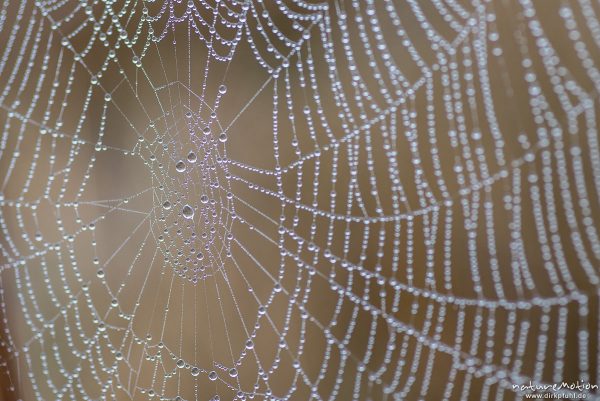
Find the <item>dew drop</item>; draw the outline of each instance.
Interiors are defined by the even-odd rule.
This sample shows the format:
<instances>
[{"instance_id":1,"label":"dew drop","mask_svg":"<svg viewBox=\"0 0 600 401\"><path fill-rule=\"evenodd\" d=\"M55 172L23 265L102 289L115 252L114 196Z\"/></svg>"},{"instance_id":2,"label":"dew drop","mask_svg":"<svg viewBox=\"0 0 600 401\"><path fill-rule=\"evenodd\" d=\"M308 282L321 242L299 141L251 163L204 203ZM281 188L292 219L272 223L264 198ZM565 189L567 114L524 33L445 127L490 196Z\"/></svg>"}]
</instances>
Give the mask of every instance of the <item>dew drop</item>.
<instances>
[{"instance_id":1,"label":"dew drop","mask_svg":"<svg viewBox=\"0 0 600 401\"><path fill-rule=\"evenodd\" d=\"M185 205L182 210L182 215L183 213L184 218L188 219L192 219L194 215L194 211L192 207L188 205Z\"/></svg>"},{"instance_id":2,"label":"dew drop","mask_svg":"<svg viewBox=\"0 0 600 401\"><path fill-rule=\"evenodd\" d=\"M235 368L231 368L228 373L232 377L237 377L238 373L237 369Z\"/></svg>"},{"instance_id":3,"label":"dew drop","mask_svg":"<svg viewBox=\"0 0 600 401\"><path fill-rule=\"evenodd\" d=\"M115 358L118 360L122 360L123 358L123 354L119 351L115 353Z\"/></svg>"},{"instance_id":4,"label":"dew drop","mask_svg":"<svg viewBox=\"0 0 600 401\"><path fill-rule=\"evenodd\" d=\"M215 371L211 371L208 376L208 377L211 381L215 381L216 380L218 376L216 372Z\"/></svg>"},{"instance_id":5,"label":"dew drop","mask_svg":"<svg viewBox=\"0 0 600 401\"><path fill-rule=\"evenodd\" d=\"M209 199L207 195L202 195L200 199L201 202L205 204L208 203Z\"/></svg>"},{"instance_id":6,"label":"dew drop","mask_svg":"<svg viewBox=\"0 0 600 401\"><path fill-rule=\"evenodd\" d=\"M197 367L193 367L191 370L192 377L193 376L198 376L200 372L200 369Z\"/></svg>"},{"instance_id":7,"label":"dew drop","mask_svg":"<svg viewBox=\"0 0 600 401\"><path fill-rule=\"evenodd\" d=\"M180 369L185 367L185 361L182 359L178 359L180 360L177 360L176 364L179 369L180 367Z\"/></svg>"},{"instance_id":8,"label":"dew drop","mask_svg":"<svg viewBox=\"0 0 600 401\"><path fill-rule=\"evenodd\" d=\"M246 349L252 349L254 348L254 344L252 340L247 340L245 345Z\"/></svg>"},{"instance_id":9,"label":"dew drop","mask_svg":"<svg viewBox=\"0 0 600 401\"><path fill-rule=\"evenodd\" d=\"M166 210L170 210L171 208L171 203L169 201L165 201L163 204L163 208Z\"/></svg>"},{"instance_id":10,"label":"dew drop","mask_svg":"<svg viewBox=\"0 0 600 401\"><path fill-rule=\"evenodd\" d=\"M179 161L178 161L175 167L178 172L184 172L186 170L186 166L184 162L181 160Z\"/></svg>"},{"instance_id":11,"label":"dew drop","mask_svg":"<svg viewBox=\"0 0 600 401\"><path fill-rule=\"evenodd\" d=\"M220 85L219 88L219 93L221 94L225 94L227 91L227 87L224 85Z\"/></svg>"},{"instance_id":12,"label":"dew drop","mask_svg":"<svg viewBox=\"0 0 600 401\"><path fill-rule=\"evenodd\" d=\"M101 269L97 271L97 275L99 278L103 278L105 275L104 271Z\"/></svg>"},{"instance_id":13,"label":"dew drop","mask_svg":"<svg viewBox=\"0 0 600 401\"><path fill-rule=\"evenodd\" d=\"M208 126L207 126L203 128L203 131L204 135L210 135L211 131L210 127Z\"/></svg>"},{"instance_id":14,"label":"dew drop","mask_svg":"<svg viewBox=\"0 0 600 401\"><path fill-rule=\"evenodd\" d=\"M195 153L194 152L190 152L187 157L187 160L191 163L195 163L197 161L197 157Z\"/></svg>"}]
</instances>

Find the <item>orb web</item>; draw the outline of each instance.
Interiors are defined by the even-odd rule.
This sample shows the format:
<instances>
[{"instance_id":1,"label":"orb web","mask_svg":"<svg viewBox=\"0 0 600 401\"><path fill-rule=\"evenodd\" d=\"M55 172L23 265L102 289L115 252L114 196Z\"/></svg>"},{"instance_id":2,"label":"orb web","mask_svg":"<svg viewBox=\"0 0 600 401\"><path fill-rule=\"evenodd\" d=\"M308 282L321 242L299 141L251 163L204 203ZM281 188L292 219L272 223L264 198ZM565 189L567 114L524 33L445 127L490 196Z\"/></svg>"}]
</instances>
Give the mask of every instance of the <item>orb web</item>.
<instances>
[{"instance_id":1,"label":"orb web","mask_svg":"<svg viewBox=\"0 0 600 401\"><path fill-rule=\"evenodd\" d=\"M131 399L190 400L519 400L528 393L523 384L600 383L598 338L600 167L597 119L600 84L598 4L589 0L566 1L348 0L307 2L303 0L4 1L0 13L0 110L2 130L0 152L0 285L2 386L12 398L60 400ZM597 395L597 387L580 389L589 398Z\"/></svg>"}]
</instances>

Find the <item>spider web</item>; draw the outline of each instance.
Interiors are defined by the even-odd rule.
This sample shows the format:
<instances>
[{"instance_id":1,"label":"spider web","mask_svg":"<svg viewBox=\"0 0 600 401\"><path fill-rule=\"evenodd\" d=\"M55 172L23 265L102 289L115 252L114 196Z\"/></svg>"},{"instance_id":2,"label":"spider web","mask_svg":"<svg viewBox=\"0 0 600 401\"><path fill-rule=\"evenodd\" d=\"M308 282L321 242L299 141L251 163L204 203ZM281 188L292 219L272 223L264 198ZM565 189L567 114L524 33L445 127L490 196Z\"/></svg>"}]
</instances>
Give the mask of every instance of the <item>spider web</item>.
<instances>
[{"instance_id":1,"label":"spider web","mask_svg":"<svg viewBox=\"0 0 600 401\"><path fill-rule=\"evenodd\" d=\"M2 117L0 223L3 382L10 396L22 399L299 400L499 400L524 398L520 385L570 382L599 383L598 314L600 247L597 219L600 214L600 152L597 129L600 43L599 6L590 0L566 1L350 0L323 2L295 0L21 1L3 0L0 17L0 113ZM598 394L587 386L587 398Z\"/></svg>"}]
</instances>

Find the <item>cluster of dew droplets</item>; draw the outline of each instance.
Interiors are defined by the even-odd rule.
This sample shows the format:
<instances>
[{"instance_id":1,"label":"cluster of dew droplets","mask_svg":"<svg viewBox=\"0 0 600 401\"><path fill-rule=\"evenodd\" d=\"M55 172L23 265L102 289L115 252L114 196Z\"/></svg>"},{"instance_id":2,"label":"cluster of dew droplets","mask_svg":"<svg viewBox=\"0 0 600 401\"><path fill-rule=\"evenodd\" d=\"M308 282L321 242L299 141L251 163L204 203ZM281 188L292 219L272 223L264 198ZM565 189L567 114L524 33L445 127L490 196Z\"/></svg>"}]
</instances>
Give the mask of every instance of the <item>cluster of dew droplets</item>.
<instances>
[{"instance_id":1,"label":"cluster of dew droplets","mask_svg":"<svg viewBox=\"0 0 600 401\"><path fill-rule=\"evenodd\" d=\"M223 231L232 218L228 216L230 210L234 209L232 205L233 195L228 188L225 160L227 135L221 128L216 114L222 97L228 92L225 84L217 87L217 95L210 109L203 102L198 109L183 111L190 142L184 148L176 143L169 143L167 156L174 165L171 175L164 175L170 171L163 168L164 186L159 187L167 198L162 200L162 209L166 220L173 219L177 229L169 228L164 224L164 232L160 233L159 242L164 245L167 260L174 264L174 268L180 275L191 276L191 280L196 282L198 277L204 277L217 267L211 266L215 257L211 253L210 246L219 249L220 245L213 245L215 241L227 243L233 239L231 233ZM225 245L226 255L231 255L228 245ZM180 247L183 241L185 251ZM166 151L168 146L163 146Z\"/></svg>"}]
</instances>

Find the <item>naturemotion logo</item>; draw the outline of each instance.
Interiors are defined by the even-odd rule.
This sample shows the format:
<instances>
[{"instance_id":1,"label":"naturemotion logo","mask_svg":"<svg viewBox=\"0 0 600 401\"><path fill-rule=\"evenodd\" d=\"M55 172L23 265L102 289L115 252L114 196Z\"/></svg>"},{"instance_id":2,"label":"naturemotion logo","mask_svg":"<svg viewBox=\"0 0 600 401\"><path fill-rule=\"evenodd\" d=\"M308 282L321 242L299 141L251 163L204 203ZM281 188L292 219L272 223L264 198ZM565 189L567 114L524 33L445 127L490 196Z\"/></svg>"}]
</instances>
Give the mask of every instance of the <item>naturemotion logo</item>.
<instances>
[{"instance_id":1,"label":"naturemotion logo","mask_svg":"<svg viewBox=\"0 0 600 401\"><path fill-rule=\"evenodd\" d=\"M586 399L590 392L594 392L598 389L598 385L578 380L574 382L565 382L548 384L546 383L534 383L530 381L526 384L513 384L512 389L519 392L525 392L525 399L559 399L563 400L568 399Z\"/></svg>"}]
</instances>

